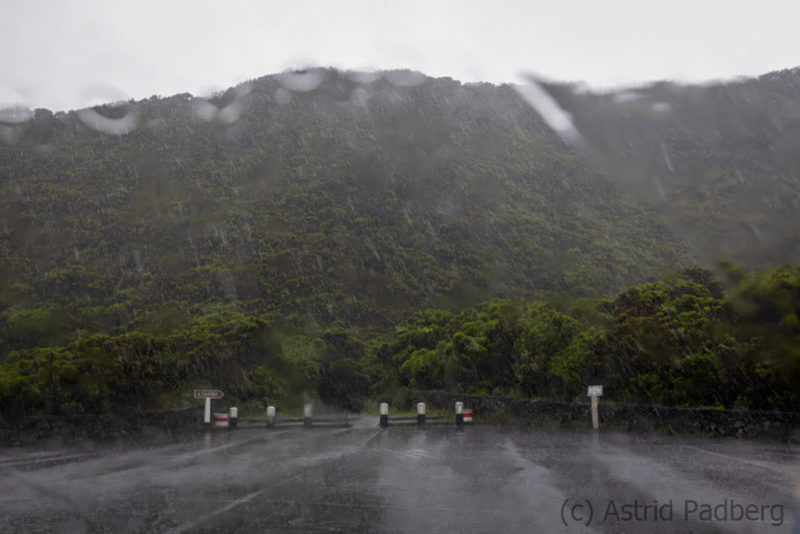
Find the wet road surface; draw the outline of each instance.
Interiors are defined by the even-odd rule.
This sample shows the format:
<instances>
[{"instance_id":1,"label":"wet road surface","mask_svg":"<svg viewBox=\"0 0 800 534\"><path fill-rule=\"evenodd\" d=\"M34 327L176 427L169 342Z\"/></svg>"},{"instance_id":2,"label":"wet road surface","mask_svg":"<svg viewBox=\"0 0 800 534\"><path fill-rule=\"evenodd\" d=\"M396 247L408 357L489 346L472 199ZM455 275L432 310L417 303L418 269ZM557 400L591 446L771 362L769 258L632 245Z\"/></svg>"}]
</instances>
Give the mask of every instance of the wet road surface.
<instances>
[{"instance_id":1,"label":"wet road surface","mask_svg":"<svg viewBox=\"0 0 800 534\"><path fill-rule=\"evenodd\" d=\"M6 449L0 453L0 533L51 533L394 532L793 532L794 525L793 495L800 458L800 446L772 443L600 433L527 429L499 429L489 426L467 427L462 433L451 427L377 427L377 421L366 418L351 428L293 428L224 430L167 441L110 446L88 445L64 449Z\"/></svg>"}]
</instances>

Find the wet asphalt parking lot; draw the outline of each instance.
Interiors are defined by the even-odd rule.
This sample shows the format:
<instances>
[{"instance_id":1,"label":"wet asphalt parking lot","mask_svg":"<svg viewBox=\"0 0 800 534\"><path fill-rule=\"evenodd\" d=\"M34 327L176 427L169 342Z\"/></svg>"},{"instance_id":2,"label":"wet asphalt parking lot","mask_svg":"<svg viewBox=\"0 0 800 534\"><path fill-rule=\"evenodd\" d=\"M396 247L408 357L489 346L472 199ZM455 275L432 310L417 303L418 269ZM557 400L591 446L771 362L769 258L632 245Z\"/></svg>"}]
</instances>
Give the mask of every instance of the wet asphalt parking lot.
<instances>
[{"instance_id":1,"label":"wet asphalt parking lot","mask_svg":"<svg viewBox=\"0 0 800 534\"><path fill-rule=\"evenodd\" d=\"M653 435L643 436L606 432L498 428L479 424L457 432L454 426L393 426L380 430L376 418L362 418L349 428L245 428L113 445L85 444L66 447L8 448L0 452L0 533L97 533L405 532L416 533L453 532L794 532L794 495L800 461L800 445Z\"/></svg>"}]
</instances>

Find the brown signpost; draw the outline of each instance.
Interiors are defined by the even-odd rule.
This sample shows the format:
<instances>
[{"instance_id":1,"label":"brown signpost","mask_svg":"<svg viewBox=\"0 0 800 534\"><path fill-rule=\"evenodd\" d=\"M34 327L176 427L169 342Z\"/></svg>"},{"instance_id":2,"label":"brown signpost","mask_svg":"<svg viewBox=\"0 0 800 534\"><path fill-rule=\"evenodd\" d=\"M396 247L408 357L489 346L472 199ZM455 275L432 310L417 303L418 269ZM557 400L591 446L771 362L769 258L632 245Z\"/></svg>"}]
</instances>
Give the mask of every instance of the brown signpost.
<instances>
[{"instance_id":1,"label":"brown signpost","mask_svg":"<svg viewBox=\"0 0 800 534\"><path fill-rule=\"evenodd\" d=\"M197 390L194 390L194 398L198 399L213 398L217 399L221 398L225 395L221 390L207 389L201 389Z\"/></svg>"}]
</instances>

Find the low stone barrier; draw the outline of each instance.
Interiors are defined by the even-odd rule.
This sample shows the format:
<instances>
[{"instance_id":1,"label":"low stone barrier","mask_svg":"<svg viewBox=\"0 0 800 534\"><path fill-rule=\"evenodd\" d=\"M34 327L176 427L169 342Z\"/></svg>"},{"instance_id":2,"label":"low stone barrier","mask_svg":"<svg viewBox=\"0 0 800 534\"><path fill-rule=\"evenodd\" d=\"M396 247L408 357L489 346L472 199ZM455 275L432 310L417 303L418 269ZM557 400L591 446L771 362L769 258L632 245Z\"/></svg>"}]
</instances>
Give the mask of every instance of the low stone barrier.
<instances>
[{"instance_id":1,"label":"low stone barrier","mask_svg":"<svg viewBox=\"0 0 800 534\"><path fill-rule=\"evenodd\" d=\"M202 406L182 409L153 412L135 412L128 414L70 415L50 415L32 416L14 421L0 421L0 445L23 445L39 443L51 440L66 442L82 439L102 440L135 436L152 432L175 432L198 428L202 419Z\"/></svg>"},{"instance_id":2,"label":"low stone barrier","mask_svg":"<svg viewBox=\"0 0 800 534\"><path fill-rule=\"evenodd\" d=\"M599 408L600 427L631 431L650 431L657 430L675 434L683 433L746 438L761 438L800 441L800 412L725 410L698 408L694 409L640 405L625 405L601 401ZM506 397L471 395L442 392L419 392L417 396L436 408L449 408L458 400L472 407L480 421L489 418L495 421L527 425L591 428L590 403L562 403L542 400L530 401Z\"/></svg>"}]
</instances>

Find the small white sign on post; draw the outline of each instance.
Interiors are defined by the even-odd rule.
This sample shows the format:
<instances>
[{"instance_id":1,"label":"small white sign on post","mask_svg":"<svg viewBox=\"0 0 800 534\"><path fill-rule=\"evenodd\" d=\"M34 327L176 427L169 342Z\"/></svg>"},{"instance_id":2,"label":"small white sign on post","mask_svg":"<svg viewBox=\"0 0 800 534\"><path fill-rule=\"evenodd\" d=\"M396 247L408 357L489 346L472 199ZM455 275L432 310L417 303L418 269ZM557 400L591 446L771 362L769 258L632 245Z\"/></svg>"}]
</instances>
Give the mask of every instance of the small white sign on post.
<instances>
[{"instance_id":1,"label":"small white sign on post","mask_svg":"<svg viewBox=\"0 0 800 534\"><path fill-rule=\"evenodd\" d=\"M591 398L591 413L593 429L598 431L599 427L599 423L598 406L599 397L603 395L603 389L602 385L592 385L588 387L588 394Z\"/></svg>"}]
</instances>

